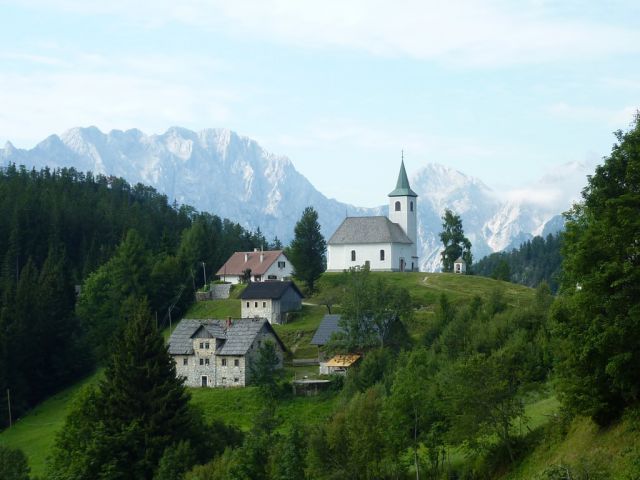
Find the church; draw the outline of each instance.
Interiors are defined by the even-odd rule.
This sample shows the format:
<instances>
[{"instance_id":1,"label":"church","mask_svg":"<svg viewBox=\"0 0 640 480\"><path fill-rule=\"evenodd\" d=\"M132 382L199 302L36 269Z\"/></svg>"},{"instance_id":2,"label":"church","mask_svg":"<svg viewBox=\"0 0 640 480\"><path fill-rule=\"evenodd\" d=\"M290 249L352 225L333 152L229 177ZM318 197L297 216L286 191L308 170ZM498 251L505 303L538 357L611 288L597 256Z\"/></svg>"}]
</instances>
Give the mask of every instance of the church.
<instances>
[{"instance_id":1,"label":"church","mask_svg":"<svg viewBox=\"0 0 640 480\"><path fill-rule=\"evenodd\" d=\"M417 195L410 187L403 160L402 160L396 187L389 195L389 216L357 217L347 217L329 240L327 246L327 272L338 272L357 266L368 265L371 271L418 271L417 240Z\"/></svg>"}]
</instances>

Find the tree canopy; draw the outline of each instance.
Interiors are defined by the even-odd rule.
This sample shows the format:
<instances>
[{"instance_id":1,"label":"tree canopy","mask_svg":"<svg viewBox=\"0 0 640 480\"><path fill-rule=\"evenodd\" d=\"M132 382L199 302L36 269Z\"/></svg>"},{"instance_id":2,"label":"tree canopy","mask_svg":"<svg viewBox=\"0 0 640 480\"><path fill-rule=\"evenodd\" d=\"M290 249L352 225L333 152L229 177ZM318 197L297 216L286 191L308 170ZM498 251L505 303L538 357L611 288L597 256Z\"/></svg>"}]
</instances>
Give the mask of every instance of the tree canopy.
<instances>
[{"instance_id":1,"label":"tree canopy","mask_svg":"<svg viewBox=\"0 0 640 480\"><path fill-rule=\"evenodd\" d=\"M562 297L554 312L557 338L561 339L559 371L561 379L559 385L564 401L575 411L590 415L601 423L605 423L620 414L625 407L640 400L640 117L637 116L632 129L625 133L618 131L616 135L617 141L611 153L589 178L587 187L583 191L583 200L567 213L566 231L562 250L564 271L561 290Z\"/></svg>"},{"instance_id":2,"label":"tree canopy","mask_svg":"<svg viewBox=\"0 0 640 480\"><path fill-rule=\"evenodd\" d=\"M472 264L471 243L464 235L461 217L450 210L446 209L442 219L442 231L439 235L441 242L443 243L444 249L441 253L443 268L443 272L453 272L454 266L454 262L461 257L465 261L467 270L470 270Z\"/></svg>"},{"instance_id":3,"label":"tree canopy","mask_svg":"<svg viewBox=\"0 0 640 480\"><path fill-rule=\"evenodd\" d=\"M315 283L326 268L326 242L321 232L317 211L312 207L306 207L300 219L296 224L294 231L294 238L289 247L287 254L294 268L293 273L295 277L304 281L306 286L309 291L313 292L315 287Z\"/></svg>"}]
</instances>

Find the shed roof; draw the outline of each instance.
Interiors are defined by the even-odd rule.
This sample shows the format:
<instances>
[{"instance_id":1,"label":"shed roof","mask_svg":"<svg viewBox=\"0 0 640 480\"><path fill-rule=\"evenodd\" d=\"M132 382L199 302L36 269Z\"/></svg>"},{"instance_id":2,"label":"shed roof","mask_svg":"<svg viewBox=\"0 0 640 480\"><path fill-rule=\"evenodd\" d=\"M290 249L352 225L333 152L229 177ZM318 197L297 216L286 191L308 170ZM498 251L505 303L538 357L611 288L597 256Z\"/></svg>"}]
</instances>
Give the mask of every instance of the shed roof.
<instances>
[{"instance_id":1,"label":"shed roof","mask_svg":"<svg viewBox=\"0 0 640 480\"><path fill-rule=\"evenodd\" d=\"M242 275L246 269L251 269L252 275L264 275L274 262L283 254L283 250L274 250L271 251L235 252L215 274L219 276L228 275Z\"/></svg>"},{"instance_id":2,"label":"shed roof","mask_svg":"<svg viewBox=\"0 0 640 480\"><path fill-rule=\"evenodd\" d=\"M339 323L341 316L333 314L329 316L329 314L324 316L313 337L310 343L312 345L324 346L328 342L332 334L342 331L342 329Z\"/></svg>"},{"instance_id":3,"label":"shed roof","mask_svg":"<svg viewBox=\"0 0 640 480\"><path fill-rule=\"evenodd\" d=\"M235 319L231 321L210 319L203 320L197 319L182 319L169 338L169 354L174 355L193 355L193 338L197 338L203 329L214 338L222 340L222 344L217 347L216 354L221 355L244 355L248 351L259 332L265 329L274 335L276 340L285 352L286 347L268 321L261 318L253 319Z\"/></svg>"},{"instance_id":4,"label":"shed roof","mask_svg":"<svg viewBox=\"0 0 640 480\"><path fill-rule=\"evenodd\" d=\"M393 243L412 244L412 241L397 223L391 222L387 217L381 216L376 216L372 217L347 217L338 228L329 241L328 244L336 245L341 244L363 244L386 243Z\"/></svg>"},{"instance_id":5,"label":"shed roof","mask_svg":"<svg viewBox=\"0 0 640 480\"><path fill-rule=\"evenodd\" d=\"M360 359L360 355L354 354L347 355L336 355L327 362L326 365L328 367L349 367L353 364Z\"/></svg>"},{"instance_id":6,"label":"shed roof","mask_svg":"<svg viewBox=\"0 0 640 480\"><path fill-rule=\"evenodd\" d=\"M301 298L305 298L293 281L266 281L264 282L250 282L240 296L241 300L267 299L271 299L273 300L281 298L289 289L293 289Z\"/></svg>"}]
</instances>

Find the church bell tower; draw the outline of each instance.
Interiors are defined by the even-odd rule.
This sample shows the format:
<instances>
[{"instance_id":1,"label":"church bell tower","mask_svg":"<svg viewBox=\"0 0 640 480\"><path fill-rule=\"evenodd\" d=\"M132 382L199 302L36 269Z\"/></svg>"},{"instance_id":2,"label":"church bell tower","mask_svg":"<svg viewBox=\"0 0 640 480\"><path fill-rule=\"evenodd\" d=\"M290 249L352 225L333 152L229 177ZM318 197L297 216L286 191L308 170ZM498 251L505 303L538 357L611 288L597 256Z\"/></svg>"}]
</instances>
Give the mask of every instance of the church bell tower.
<instances>
[{"instance_id":1,"label":"church bell tower","mask_svg":"<svg viewBox=\"0 0 640 480\"><path fill-rule=\"evenodd\" d=\"M417 242L417 195L410 187L403 160L402 159L399 174L395 190L389 193L389 220L399 225L413 242L412 249L412 258L407 260L407 268L418 269Z\"/></svg>"}]
</instances>

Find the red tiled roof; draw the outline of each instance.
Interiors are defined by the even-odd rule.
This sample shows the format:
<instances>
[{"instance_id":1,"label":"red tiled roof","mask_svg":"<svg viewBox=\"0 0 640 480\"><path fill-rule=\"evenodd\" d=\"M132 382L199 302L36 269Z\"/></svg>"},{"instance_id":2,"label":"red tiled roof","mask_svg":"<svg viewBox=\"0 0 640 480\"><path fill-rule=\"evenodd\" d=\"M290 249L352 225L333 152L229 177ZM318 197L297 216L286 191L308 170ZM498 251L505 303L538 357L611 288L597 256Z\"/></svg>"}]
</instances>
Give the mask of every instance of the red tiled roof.
<instances>
[{"instance_id":1,"label":"red tiled roof","mask_svg":"<svg viewBox=\"0 0 640 480\"><path fill-rule=\"evenodd\" d=\"M283 252L282 250L276 250L274 251L269 251L235 252L217 272L216 275L242 275L243 271L249 268L252 276L265 274L269 268Z\"/></svg>"}]
</instances>

